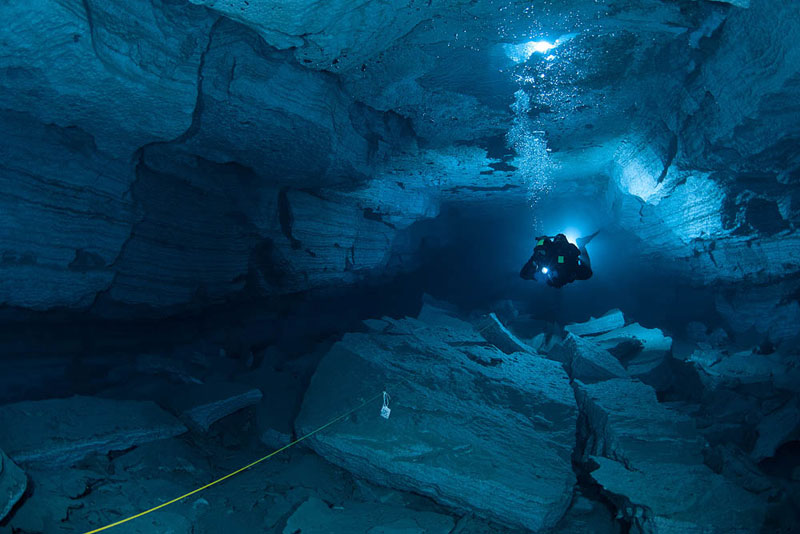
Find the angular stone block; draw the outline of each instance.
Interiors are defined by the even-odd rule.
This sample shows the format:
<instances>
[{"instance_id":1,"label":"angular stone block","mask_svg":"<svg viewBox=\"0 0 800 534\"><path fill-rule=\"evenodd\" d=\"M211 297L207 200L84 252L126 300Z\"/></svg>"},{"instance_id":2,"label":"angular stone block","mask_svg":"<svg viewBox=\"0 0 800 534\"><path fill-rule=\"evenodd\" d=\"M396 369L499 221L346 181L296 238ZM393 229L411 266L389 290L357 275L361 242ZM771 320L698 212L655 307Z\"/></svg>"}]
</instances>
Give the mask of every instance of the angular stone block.
<instances>
[{"instance_id":1,"label":"angular stone block","mask_svg":"<svg viewBox=\"0 0 800 534\"><path fill-rule=\"evenodd\" d=\"M198 385L187 385L171 390L165 405L174 413L180 416L191 426L206 432L211 425L217 421L242 409L259 403L263 396L261 390L246 385L234 383L223 382Z\"/></svg>"},{"instance_id":2,"label":"angular stone block","mask_svg":"<svg viewBox=\"0 0 800 534\"><path fill-rule=\"evenodd\" d=\"M535 353L532 348L520 340L504 326L494 313L490 313L488 318L481 326L479 331L484 338L506 354L512 354L516 352Z\"/></svg>"},{"instance_id":3,"label":"angular stone block","mask_svg":"<svg viewBox=\"0 0 800 534\"><path fill-rule=\"evenodd\" d=\"M621 328L625 325L625 317L619 309L614 309L597 318L592 317L588 321L581 323L576 323L565 326L564 329L568 332L580 336L590 336L604 333Z\"/></svg>"},{"instance_id":4,"label":"angular stone block","mask_svg":"<svg viewBox=\"0 0 800 534\"><path fill-rule=\"evenodd\" d=\"M758 532L763 522L766 504L758 497L733 484L704 465L704 442L691 419L658 403L654 390L637 380L615 379L594 384L575 383L577 400L587 418L585 461L598 465L591 475L623 513L641 532L675 533L696 532L715 533L742 532Z\"/></svg>"},{"instance_id":5,"label":"angular stone block","mask_svg":"<svg viewBox=\"0 0 800 534\"><path fill-rule=\"evenodd\" d=\"M90 453L106 453L113 450L123 450L139 444L175 436L186 431L186 427L175 418L150 401L124 401L82 396L75 396L70 398L23 402L0 406L0 445L15 462L38 466L65 466L80 460Z\"/></svg>"},{"instance_id":6,"label":"angular stone block","mask_svg":"<svg viewBox=\"0 0 800 534\"><path fill-rule=\"evenodd\" d=\"M27 487L27 478L25 473L0 449L0 522L5 518L24 494Z\"/></svg>"},{"instance_id":7,"label":"angular stone block","mask_svg":"<svg viewBox=\"0 0 800 534\"><path fill-rule=\"evenodd\" d=\"M569 380L561 364L529 353L506 354L493 347L474 343L475 333L469 325L432 328L419 320L391 320L395 327L387 333L346 334L321 361L308 389L296 425L298 435L308 433L385 389L391 396L391 416L387 419L380 418L380 398L324 432L316 434L306 442L324 458L372 482L426 495L446 505L472 512L496 522L538 530L555 526L570 503L575 478L571 464L577 411Z\"/></svg>"},{"instance_id":8,"label":"angular stone block","mask_svg":"<svg viewBox=\"0 0 800 534\"><path fill-rule=\"evenodd\" d=\"M557 347L550 351L549 357L566 364L570 372L571 377L588 383L617 378L628 378L628 373L619 361L607 351L601 348L590 340L579 337L573 334L568 334L567 339Z\"/></svg>"}]
</instances>

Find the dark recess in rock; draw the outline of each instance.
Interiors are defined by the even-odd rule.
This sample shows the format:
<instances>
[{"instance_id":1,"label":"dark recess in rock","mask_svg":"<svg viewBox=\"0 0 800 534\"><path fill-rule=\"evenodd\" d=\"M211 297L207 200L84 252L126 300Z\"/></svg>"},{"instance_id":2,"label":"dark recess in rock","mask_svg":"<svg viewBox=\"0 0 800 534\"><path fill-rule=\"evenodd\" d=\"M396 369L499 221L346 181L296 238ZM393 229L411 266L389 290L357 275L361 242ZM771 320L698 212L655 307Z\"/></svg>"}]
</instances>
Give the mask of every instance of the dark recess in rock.
<instances>
[{"instance_id":1,"label":"dark recess in rock","mask_svg":"<svg viewBox=\"0 0 800 534\"><path fill-rule=\"evenodd\" d=\"M298 249L303 245L300 241L294 238L292 234L293 216L288 197L288 188L283 188L279 191L278 198L279 220L283 234L291 243L291 247L294 249Z\"/></svg>"},{"instance_id":2,"label":"dark recess in rock","mask_svg":"<svg viewBox=\"0 0 800 534\"><path fill-rule=\"evenodd\" d=\"M75 259L67 266L71 270L80 272L84 272L95 269L101 269L107 266L104 259L98 254L80 249L75 251Z\"/></svg>"},{"instance_id":3,"label":"dark recess in rock","mask_svg":"<svg viewBox=\"0 0 800 534\"><path fill-rule=\"evenodd\" d=\"M757 231L763 234L772 235L788 228L789 226L788 222L784 220L780 213L777 203L769 200L758 198L754 198L748 202L745 212L745 220Z\"/></svg>"}]
</instances>

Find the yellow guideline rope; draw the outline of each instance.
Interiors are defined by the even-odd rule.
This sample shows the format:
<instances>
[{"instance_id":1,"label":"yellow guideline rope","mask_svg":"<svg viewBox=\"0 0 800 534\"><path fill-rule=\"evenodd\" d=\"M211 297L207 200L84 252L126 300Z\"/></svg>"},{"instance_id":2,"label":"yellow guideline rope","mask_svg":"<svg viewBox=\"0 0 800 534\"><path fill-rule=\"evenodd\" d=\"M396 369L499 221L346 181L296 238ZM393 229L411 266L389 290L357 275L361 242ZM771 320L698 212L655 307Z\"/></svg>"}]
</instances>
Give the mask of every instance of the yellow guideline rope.
<instances>
[{"instance_id":1,"label":"yellow guideline rope","mask_svg":"<svg viewBox=\"0 0 800 534\"><path fill-rule=\"evenodd\" d=\"M366 405L382 396L383 392L377 395L364 401L358 406L341 415L322 426L288 444L249 464L214 481L178 497L147 510L137 514L94 530L88 531L82 534L94 534L114 527L149 514L213 486L242 472L247 470L306 439L340 421Z\"/></svg>"}]
</instances>

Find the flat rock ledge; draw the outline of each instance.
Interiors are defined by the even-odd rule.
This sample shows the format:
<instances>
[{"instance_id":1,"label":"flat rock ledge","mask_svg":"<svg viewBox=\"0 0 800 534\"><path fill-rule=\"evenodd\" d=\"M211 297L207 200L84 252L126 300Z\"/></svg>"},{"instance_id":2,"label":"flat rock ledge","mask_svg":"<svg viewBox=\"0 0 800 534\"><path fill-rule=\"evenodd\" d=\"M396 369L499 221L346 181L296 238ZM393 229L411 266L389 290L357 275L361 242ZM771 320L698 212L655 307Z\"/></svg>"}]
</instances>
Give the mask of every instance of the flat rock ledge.
<instances>
[{"instance_id":1,"label":"flat rock ledge","mask_svg":"<svg viewBox=\"0 0 800 534\"><path fill-rule=\"evenodd\" d=\"M124 450L139 444L175 436L186 432L186 427L178 420L150 401L115 400L93 397L75 396L70 398L22 402L0 406L0 447L17 463L23 465L30 464L39 467L55 467L69 465L82 459L92 453L106 453L113 450Z\"/></svg>"}]
</instances>

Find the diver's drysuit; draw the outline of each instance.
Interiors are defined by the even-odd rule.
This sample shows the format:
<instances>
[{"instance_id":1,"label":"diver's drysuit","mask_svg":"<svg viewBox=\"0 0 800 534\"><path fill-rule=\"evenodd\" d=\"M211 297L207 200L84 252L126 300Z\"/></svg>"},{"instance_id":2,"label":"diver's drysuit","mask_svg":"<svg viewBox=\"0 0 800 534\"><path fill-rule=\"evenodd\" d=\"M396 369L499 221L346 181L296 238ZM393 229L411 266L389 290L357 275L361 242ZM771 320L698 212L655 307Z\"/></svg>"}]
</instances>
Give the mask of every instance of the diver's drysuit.
<instances>
[{"instance_id":1,"label":"diver's drysuit","mask_svg":"<svg viewBox=\"0 0 800 534\"><path fill-rule=\"evenodd\" d=\"M535 280L537 274L544 276L547 284L553 287L559 288L576 280L585 280L590 278L593 274L589 257L585 245L595 234L579 242L583 241L579 247L569 242L564 234L559 234L554 237L543 236L537 238L535 247L531 257L521 270L520 275L525 280Z\"/></svg>"}]
</instances>

